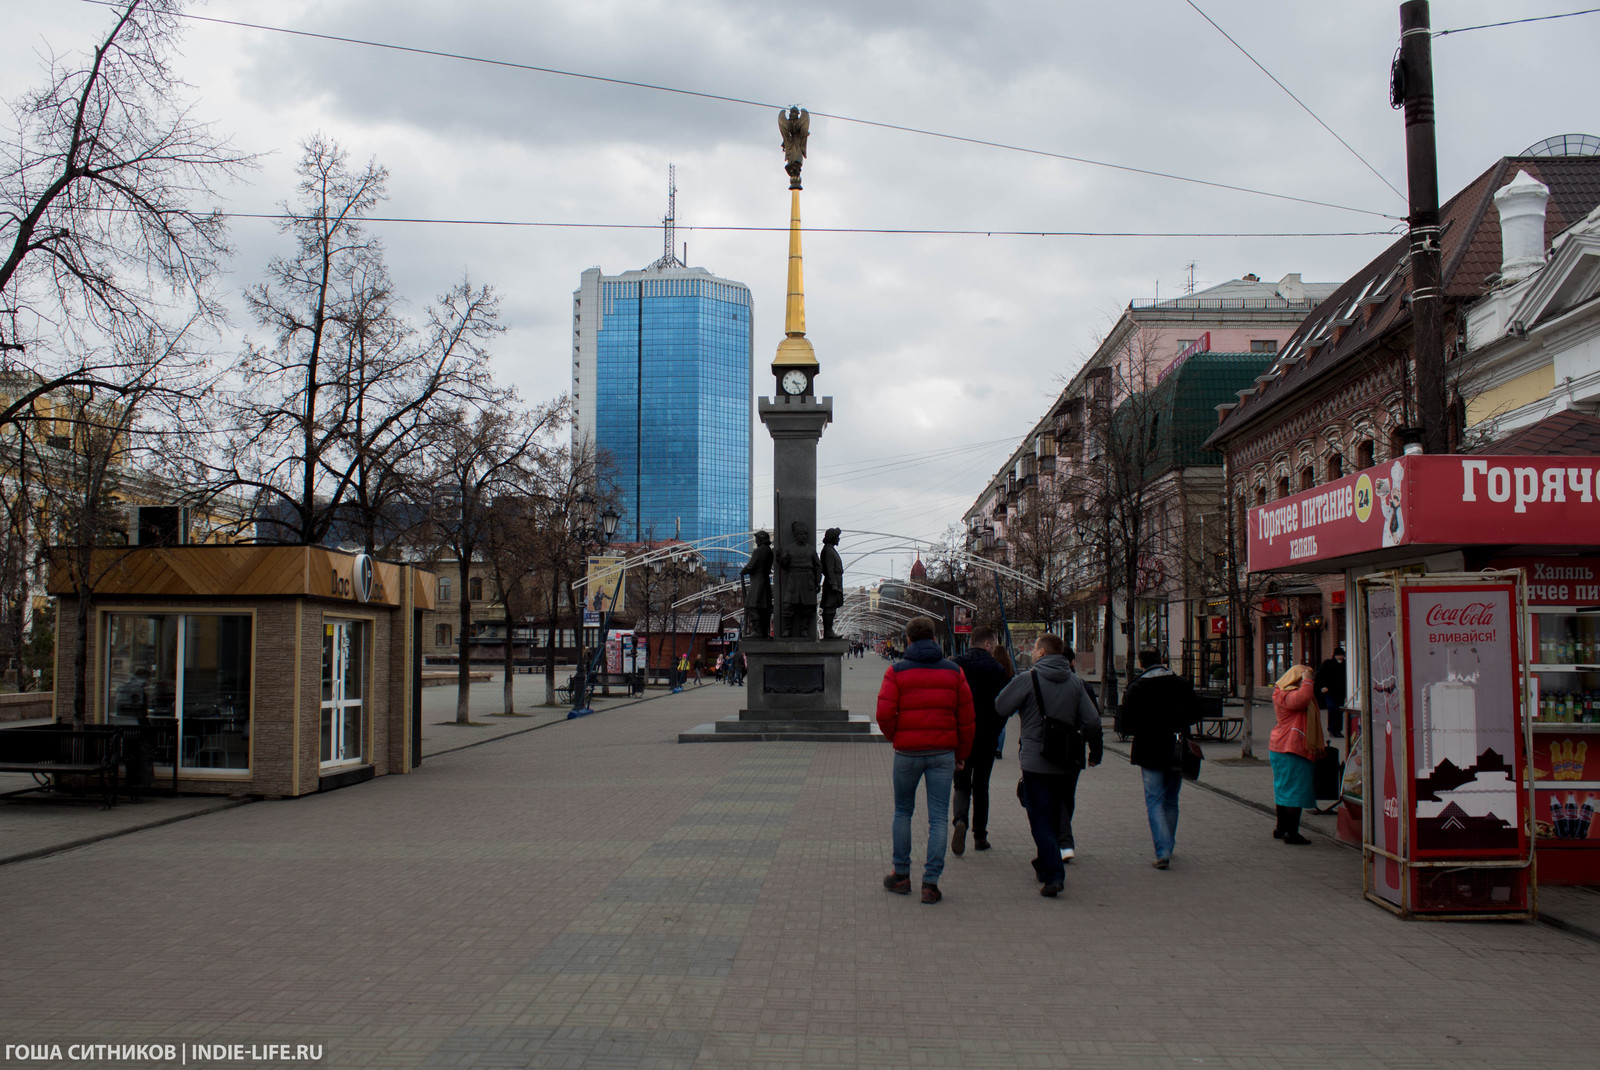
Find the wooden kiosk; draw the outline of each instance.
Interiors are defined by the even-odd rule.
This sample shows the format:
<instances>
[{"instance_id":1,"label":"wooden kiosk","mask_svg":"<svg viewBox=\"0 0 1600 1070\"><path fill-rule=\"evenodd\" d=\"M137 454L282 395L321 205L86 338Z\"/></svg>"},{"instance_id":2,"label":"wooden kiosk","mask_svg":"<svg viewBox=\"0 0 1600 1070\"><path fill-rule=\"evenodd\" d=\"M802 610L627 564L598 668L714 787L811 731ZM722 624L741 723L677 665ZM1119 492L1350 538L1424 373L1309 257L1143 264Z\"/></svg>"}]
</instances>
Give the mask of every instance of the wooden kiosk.
<instances>
[{"instance_id":1,"label":"wooden kiosk","mask_svg":"<svg viewBox=\"0 0 1600 1070\"><path fill-rule=\"evenodd\" d=\"M294 796L340 787L390 773L406 773L420 764L421 613L434 607L435 578L431 573L357 554L303 546L191 545L95 550L89 572L87 715L89 723L142 726L153 753L155 781L183 792ZM79 613L74 562L61 550L52 555L49 590L58 600L54 716L58 722L72 720Z\"/></svg>"}]
</instances>

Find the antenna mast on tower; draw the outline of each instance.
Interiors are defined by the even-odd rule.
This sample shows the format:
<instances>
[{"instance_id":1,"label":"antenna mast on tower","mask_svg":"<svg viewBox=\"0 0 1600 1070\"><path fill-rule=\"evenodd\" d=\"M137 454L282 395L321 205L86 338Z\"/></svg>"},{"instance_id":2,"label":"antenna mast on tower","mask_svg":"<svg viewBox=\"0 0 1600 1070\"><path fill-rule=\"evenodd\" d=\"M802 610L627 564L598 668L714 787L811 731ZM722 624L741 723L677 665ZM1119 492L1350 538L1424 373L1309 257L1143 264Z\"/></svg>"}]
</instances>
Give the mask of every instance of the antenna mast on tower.
<instances>
[{"instance_id":1,"label":"antenna mast on tower","mask_svg":"<svg viewBox=\"0 0 1600 1070\"><path fill-rule=\"evenodd\" d=\"M664 255L651 266L661 268L674 267L687 267L675 254L676 241L675 236L675 165L669 165L669 195L667 212L663 220L664 230Z\"/></svg>"}]
</instances>

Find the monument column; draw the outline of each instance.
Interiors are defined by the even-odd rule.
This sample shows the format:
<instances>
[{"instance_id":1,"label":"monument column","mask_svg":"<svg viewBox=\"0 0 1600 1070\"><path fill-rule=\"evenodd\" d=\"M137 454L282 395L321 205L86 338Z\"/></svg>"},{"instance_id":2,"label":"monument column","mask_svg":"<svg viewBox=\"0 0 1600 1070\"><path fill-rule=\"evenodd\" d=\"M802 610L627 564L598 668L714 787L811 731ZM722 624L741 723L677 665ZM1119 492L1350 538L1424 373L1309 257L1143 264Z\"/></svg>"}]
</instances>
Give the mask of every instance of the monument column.
<instances>
[{"instance_id":1,"label":"monument column","mask_svg":"<svg viewBox=\"0 0 1600 1070\"><path fill-rule=\"evenodd\" d=\"M778 114L791 190L791 209L785 331L772 363L777 395L758 399L758 414L774 442L774 492L771 601L772 636L745 634L740 646L748 661L747 706L738 715L679 734L679 742L760 740L835 741L883 741L872 715L852 715L841 705L842 663L847 641L818 638L819 589L823 581L822 534L817 527L816 450L823 431L832 419L832 398L815 396L814 383L820 367L806 335L800 223L800 177L809 129L809 114L797 107ZM758 606L761 576L753 576L747 597L747 621L765 619ZM765 574L765 551L755 550L750 567Z\"/></svg>"}]
</instances>

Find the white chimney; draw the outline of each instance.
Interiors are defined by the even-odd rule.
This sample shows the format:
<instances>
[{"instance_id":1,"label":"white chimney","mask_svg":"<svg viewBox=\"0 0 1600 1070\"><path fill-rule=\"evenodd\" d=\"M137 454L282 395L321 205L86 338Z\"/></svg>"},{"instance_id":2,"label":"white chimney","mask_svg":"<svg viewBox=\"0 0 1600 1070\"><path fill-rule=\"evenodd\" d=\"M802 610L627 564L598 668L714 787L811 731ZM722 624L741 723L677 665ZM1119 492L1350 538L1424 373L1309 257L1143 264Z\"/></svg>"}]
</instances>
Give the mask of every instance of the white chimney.
<instances>
[{"instance_id":1,"label":"white chimney","mask_svg":"<svg viewBox=\"0 0 1600 1070\"><path fill-rule=\"evenodd\" d=\"M1501 273L1503 283L1513 283L1526 278L1542 267L1545 261L1545 213L1550 189L1523 171L1519 171L1514 180L1496 193L1493 198L1500 217L1503 256Z\"/></svg>"},{"instance_id":2,"label":"white chimney","mask_svg":"<svg viewBox=\"0 0 1600 1070\"><path fill-rule=\"evenodd\" d=\"M1282 277L1277 284L1276 291L1277 295L1287 300L1294 301L1306 299L1307 295L1300 273L1290 273Z\"/></svg>"}]
</instances>

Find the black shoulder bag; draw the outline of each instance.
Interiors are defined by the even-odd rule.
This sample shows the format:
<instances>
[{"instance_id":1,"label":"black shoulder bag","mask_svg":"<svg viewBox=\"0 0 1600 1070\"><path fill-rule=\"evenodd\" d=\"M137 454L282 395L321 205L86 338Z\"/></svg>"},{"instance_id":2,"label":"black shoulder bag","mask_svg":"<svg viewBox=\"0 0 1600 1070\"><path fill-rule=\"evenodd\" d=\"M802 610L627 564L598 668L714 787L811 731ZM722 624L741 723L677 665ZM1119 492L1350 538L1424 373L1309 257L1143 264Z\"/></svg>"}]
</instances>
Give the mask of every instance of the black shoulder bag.
<instances>
[{"instance_id":1,"label":"black shoulder bag","mask_svg":"<svg viewBox=\"0 0 1600 1070\"><path fill-rule=\"evenodd\" d=\"M1085 765L1083 739L1076 725L1050 716L1043 698L1036 671L1030 670L1033 690L1040 713L1043 727L1042 758L1058 767L1083 769Z\"/></svg>"}]
</instances>

